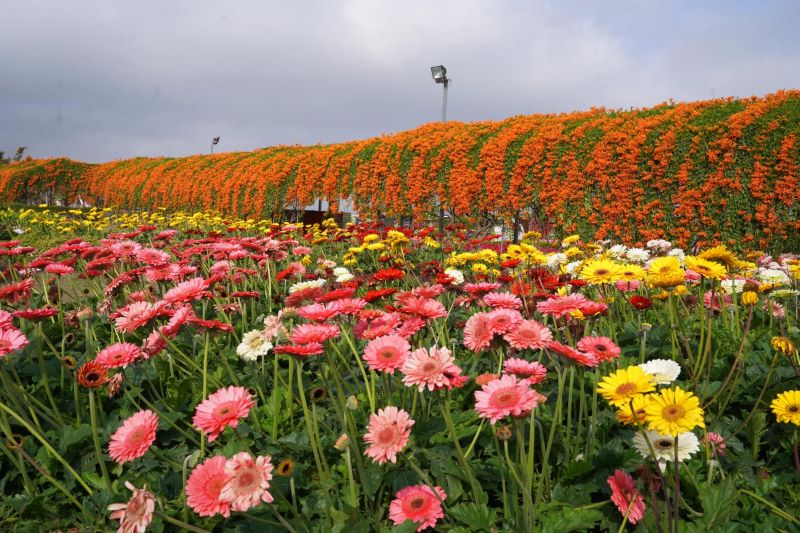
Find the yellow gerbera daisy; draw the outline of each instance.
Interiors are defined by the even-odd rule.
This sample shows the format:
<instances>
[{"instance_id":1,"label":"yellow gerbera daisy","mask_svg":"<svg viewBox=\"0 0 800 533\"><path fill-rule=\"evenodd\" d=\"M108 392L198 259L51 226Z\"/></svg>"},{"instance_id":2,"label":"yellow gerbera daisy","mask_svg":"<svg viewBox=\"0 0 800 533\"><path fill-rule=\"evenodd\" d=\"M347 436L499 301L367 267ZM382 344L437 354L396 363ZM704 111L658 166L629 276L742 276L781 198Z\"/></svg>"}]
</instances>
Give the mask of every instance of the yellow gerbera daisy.
<instances>
[{"instance_id":1,"label":"yellow gerbera daisy","mask_svg":"<svg viewBox=\"0 0 800 533\"><path fill-rule=\"evenodd\" d=\"M642 281L646 278L647 274L645 270L641 267L637 265L630 265L626 264L621 266L620 279L627 280L637 280Z\"/></svg>"},{"instance_id":2,"label":"yellow gerbera daisy","mask_svg":"<svg viewBox=\"0 0 800 533\"><path fill-rule=\"evenodd\" d=\"M589 260L584 263L580 270L579 277L591 284L595 284L612 283L621 277L622 269L621 265L611 261L602 259L596 260Z\"/></svg>"},{"instance_id":3,"label":"yellow gerbera daisy","mask_svg":"<svg viewBox=\"0 0 800 533\"><path fill-rule=\"evenodd\" d=\"M684 283L685 275L678 258L673 256L664 256L655 259L649 264L647 281L649 285L656 287L664 288L673 287Z\"/></svg>"},{"instance_id":4,"label":"yellow gerbera daisy","mask_svg":"<svg viewBox=\"0 0 800 533\"><path fill-rule=\"evenodd\" d=\"M681 433L690 431L697 426L704 427L703 410L699 404L699 399L693 394L678 387L671 389L662 389L659 394L649 395L649 400L645 408L646 412L646 420L650 429L656 431L660 434L675 436Z\"/></svg>"},{"instance_id":5,"label":"yellow gerbera daisy","mask_svg":"<svg viewBox=\"0 0 800 533\"><path fill-rule=\"evenodd\" d=\"M645 422L646 414L645 408L648 401L647 396L643 395L633 398L632 405L633 409L631 409L631 405L630 403L620 406L616 414L616 417L619 422L626 425L630 425L636 422L642 424Z\"/></svg>"},{"instance_id":6,"label":"yellow gerbera daisy","mask_svg":"<svg viewBox=\"0 0 800 533\"><path fill-rule=\"evenodd\" d=\"M698 257L690 256L686 256L684 261L687 268L692 270L704 277L719 280L724 280L727 276L727 269L721 264Z\"/></svg>"},{"instance_id":7,"label":"yellow gerbera daisy","mask_svg":"<svg viewBox=\"0 0 800 533\"><path fill-rule=\"evenodd\" d=\"M800 426L800 390L791 390L780 394L771 402L771 410L775 413L778 422L785 422Z\"/></svg>"},{"instance_id":8,"label":"yellow gerbera daisy","mask_svg":"<svg viewBox=\"0 0 800 533\"><path fill-rule=\"evenodd\" d=\"M632 400L656 389L652 381L652 376L646 373L639 366L630 366L624 369L621 369L603 378L599 384L597 390L599 394L613 405L617 407L626 406Z\"/></svg>"},{"instance_id":9,"label":"yellow gerbera daisy","mask_svg":"<svg viewBox=\"0 0 800 533\"><path fill-rule=\"evenodd\" d=\"M722 264L729 268L735 265L737 261L737 259L732 252L725 247L725 245L720 245L698 253L700 254L696 257Z\"/></svg>"}]
</instances>

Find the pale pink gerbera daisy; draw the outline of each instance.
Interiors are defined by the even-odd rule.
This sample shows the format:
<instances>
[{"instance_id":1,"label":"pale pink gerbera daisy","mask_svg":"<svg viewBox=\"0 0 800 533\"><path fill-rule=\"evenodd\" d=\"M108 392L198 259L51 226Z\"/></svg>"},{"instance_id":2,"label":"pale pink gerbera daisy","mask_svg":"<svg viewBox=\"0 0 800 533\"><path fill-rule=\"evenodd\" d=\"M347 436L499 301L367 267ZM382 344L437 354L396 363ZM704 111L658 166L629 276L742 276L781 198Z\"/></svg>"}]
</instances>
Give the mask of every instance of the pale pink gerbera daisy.
<instances>
[{"instance_id":1,"label":"pale pink gerbera daisy","mask_svg":"<svg viewBox=\"0 0 800 533\"><path fill-rule=\"evenodd\" d=\"M199 277L197 277L180 283L165 293L163 299L168 302L173 303L177 303L188 302L200 298L206 291L207 287L207 281Z\"/></svg>"},{"instance_id":2,"label":"pale pink gerbera daisy","mask_svg":"<svg viewBox=\"0 0 800 533\"><path fill-rule=\"evenodd\" d=\"M531 384L537 384L543 381L546 377L547 370L542 364L536 361L532 362L519 358L509 358L504 362L503 367L505 373L514 375L520 378L524 378Z\"/></svg>"},{"instance_id":3,"label":"pale pink gerbera daisy","mask_svg":"<svg viewBox=\"0 0 800 533\"><path fill-rule=\"evenodd\" d=\"M396 463L397 453L401 452L408 442L412 426L416 423L407 412L394 406L389 406L371 415L367 433L364 435L364 439L369 445L364 454L379 464L384 464L389 461Z\"/></svg>"},{"instance_id":4,"label":"pale pink gerbera daisy","mask_svg":"<svg viewBox=\"0 0 800 533\"><path fill-rule=\"evenodd\" d=\"M401 336L396 334L391 334L370 341L365 348L363 357L371 370L380 371L393 374L395 370L401 368L411 352L411 347L407 340Z\"/></svg>"},{"instance_id":5,"label":"pale pink gerbera daisy","mask_svg":"<svg viewBox=\"0 0 800 533\"><path fill-rule=\"evenodd\" d=\"M30 343L25 335L19 330L13 327L9 327L0 331L0 358L13 352L23 348Z\"/></svg>"},{"instance_id":6,"label":"pale pink gerbera daisy","mask_svg":"<svg viewBox=\"0 0 800 533\"><path fill-rule=\"evenodd\" d=\"M228 480L225 468L227 462L225 456L215 456L208 459L194 469L188 479L186 485L186 504L201 516L213 516L219 513L226 518L230 516L231 503L220 499L220 495Z\"/></svg>"},{"instance_id":7,"label":"pale pink gerbera daisy","mask_svg":"<svg viewBox=\"0 0 800 533\"><path fill-rule=\"evenodd\" d=\"M611 499L623 516L627 515L627 519L631 524L635 524L642 519L646 508L643 497L636 487L636 484L632 477L618 468L607 480L612 492Z\"/></svg>"},{"instance_id":8,"label":"pale pink gerbera daisy","mask_svg":"<svg viewBox=\"0 0 800 533\"><path fill-rule=\"evenodd\" d=\"M134 363L138 358L143 355L139 347L131 343L116 343L108 346L99 352L95 359L96 362L106 368L126 367Z\"/></svg>"},{"instance_id":9,"label":"pale pink gerbera daisy","mask_svg":"<svg viewBox=\"0 0 800 533\"><path fill-rule=\"evenodd\" d=\"M481 390L475 392L476 404L475 408L480 417L489 419L493 425L499 420L509 415L518 416L526 416L543 400L543 396L531 389L527 380L519 380L516 376L507 374L496 380L491 381L483 386Z\"/></svg>"},{"instance_id":10,"label":"pale pink gerbera daisy","mask_svg":"<svg viewBox=\"0 0 800 533\"><path fill-rule=\"evenodd\" d=\"M493 292L486 294L483 298L483 302L488 306L493 308L522 309L523 304L519 297L511 293L499 292Z\"/></svg>"},{"instance_id":11,"label":"pale pink gerbera daisy","mask_svg":"<svg viewBox=\"0 0 800 533\"><path fill-rule=\"evenodd\" d=\"M136 488L131 482L126 481L125 486L134 493L127 503L113 503L108 506L108 510L112 511L109 518L120 521L120 525L116 533L144 533L152 521L155 505L155 498L154 494L144 488L140 489Z\"/></svg>"},{"instance_id":12,"label":"pale pink gerbera daisy","mask_svg":"<svg viewBox=\"0 0 800 533\"><path fill-rule=\"evenodd\" d=\"M545 348L549 342L553 340L552 333L548 327L535 320L523 320L518 326L504 335L504 339L513 347L517 349L538 349Z\"/></svg>"},{"instance_id":13,"label":"pale pink gerbera daisy","mask_svg":"<svg viewBox=\"0 0 800 533\"><path fill-rule=\"evenodd\" d=\"M302 324L295 327L292 331L290 337L291 341L296 344L323 343L329 339L338 337L340 333L339 327L335 325L325 324Z\"/></svg>"},{"instance_id":14,"label":"pale pink gerbera daisy","mask_svg":"<svg viewBox=\"0 0 800 533\"><path fill-rule=\"evenodd\" d=\"M589 336L581 339L576 346L582 352L594 355L600 362L612 360L620 356L621 350L609 337L599 337Z\"/></svg>"},{"instance_id":15,"label":"pale pink gerbera daisy","mask_svg":"<svg viewBox=\"0 0 800 533\"><path fill-rule=\"evenodd\" d=\"M401 369L404 375L403 382L408 386L417 386L421 392L427 387L431 391L446 387L450 389L454 386L461 386L463 382L461 374L461 368L455 365L454 359L450 351L446 348L431 347L429 350L422 348L413 351L406 360Z\"/></svg>"},{"instance_id":16,"label":"pale pink gerbera daisy","mask_svg":"<svg viewBox=\"0 0 800 533\"><path fill-rule=\"evenodd\" d=\"M419 525L417 532L420 532L429 527L434 527L439 519L444 517L442 502L447 496L444 490L436 485L433 490L427 485L420 484L403 488L398 491L390 505L389 516L396 526L409 519Z\"/></svg>"},{"instance_id":17,"label":"pale pink gerbera daisy","mask_svg":"<svg viewBox=\"0 0 800 533\"><path fill-rule=\"evenodd\" d=\"M544 315L550 315L558 317L563 317L577 310L588 301L586 297L579 293L564 296L560 296L539 302L537 305L537 310Z\"/></svg>"},{"instance_id":18,"label":"pale pink gerbera daisy","mask_svg":"<svg viewBox=\"0 0 800 533\"><path fill-rule=\"evenodd\" d=\"M487 315L491 321L492 331L497 334L504 334L516 328L523 321L522 317L518 311L514 309L499 308L492 311Z\"/></svg>"},{"instance_id":19,"label":"pale pink gerbera daisy","mask_svg":"<svg viewBox=\"0 0 800 533\"><path fill-rule=\"evenodd\" d=\"M470 294L474 296L479 296L493 291L500 288L502 286L500 283L492 282L482 282L478 283L466 283L464 286L464 290Z\"/></svg>"},{"instance_id":20,"label":"pale pink gerbera daisy","mask_svg":"<svg viewBox=\"0 0 800 533\"><path fill-rule=\"evenodd\" d=\"M464 345L473 352L478 352L486 348L490 345L494 335L492 327L492 322L489 313L480 312L471 316L467 321L464 328Z\"/></svg>"},{"instance_id":21,"label":"pale pink gerbera daisy","mask_svg":"<svg viewBox=\"0 0 800 533\"><path fill-rule=\"evenodd\" d=\"M208 433L208 442L214 441L222 432L228 426L235 428L238 424L239 419L247 416L250 410L255 404L251 396L244 387L230 386L219 390L212 394L197 407L193 420L194 426L199 430Z\"/></svg>"},{"instance_id":22,"label":"pale pink gerbera daisy","mask_svg":"<svg viewBox=\"0 0 800 533\"><path fill-rule=\"evenodd\" d=\"M120 464L131 461L144 455L155 440L158 421L156 414L149 410L144 410L136 413L124 421L112 436L109 445L109 456L115 461Z\"/></svg>"},{"instance_id":23,"label":"pale pink gerbera daisy","mask_svg":"<svg viewBox=\"0 0 800 533\"><path fill-rule=\"evenodd\" d=\"M273 498L269 491L273 468L270 456L259 456L254 459L248 452L241 452L228 459L225 468L225 472L228 479L220 493L220 500L230 502L232 511L246 511L262 502L272 503Z\"/></svg>"}]
</instances>

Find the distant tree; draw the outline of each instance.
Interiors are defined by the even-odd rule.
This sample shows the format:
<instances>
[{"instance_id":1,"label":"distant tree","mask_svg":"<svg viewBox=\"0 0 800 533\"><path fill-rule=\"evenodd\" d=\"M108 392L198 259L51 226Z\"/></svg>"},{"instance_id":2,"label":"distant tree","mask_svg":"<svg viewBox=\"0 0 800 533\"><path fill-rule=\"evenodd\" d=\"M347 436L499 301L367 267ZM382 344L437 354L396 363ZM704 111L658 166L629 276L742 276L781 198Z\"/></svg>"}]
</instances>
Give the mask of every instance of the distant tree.
<instances>
[{"instance_id":1,"label":"distant tree","mask_svg":"<svg viewBox=\"0 0 800 533\"><path fill-rule=\"evenodd\" d=\"M14 156L10 158L5 156L5 151L0 150L0 165L6 165L13 161L14 162L18 162L22 160L24 153L27 149L27 147L22 146L17 148Z\"/></svg>"},{"instance_id":2,"label":"distant tree","mask_svg":"<svg viewBox=\"0 0 800 533\"><path fill-rule=\"evenodd\" d=\"M18 147L15 154L13 158L13 161L18 162L22 159L24 153L27 148L28 147L23 146L19 146L21 147Z\"/></svg>"}]
</instances>

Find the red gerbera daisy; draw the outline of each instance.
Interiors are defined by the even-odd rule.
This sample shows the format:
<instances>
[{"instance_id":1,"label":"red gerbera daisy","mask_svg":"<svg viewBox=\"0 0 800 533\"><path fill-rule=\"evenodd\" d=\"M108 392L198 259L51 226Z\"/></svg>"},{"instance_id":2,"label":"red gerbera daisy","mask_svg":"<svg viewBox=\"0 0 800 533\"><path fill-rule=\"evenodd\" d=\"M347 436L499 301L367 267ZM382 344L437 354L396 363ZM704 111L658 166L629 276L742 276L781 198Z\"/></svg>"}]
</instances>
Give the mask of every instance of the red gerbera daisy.
<instances>
[{"instance_id":1,"label":"red gerbera daisy","mask_svg":"<svg viewBox=\"0 0 800 533\"><path fill-rule=\"evenodd\" d=\"M582 365L590 367L595 367L599 365L599 359L592 354L580 352L568 346L562 344L556 341L552 341L548 343L547 348Z\"/></svg>"},{"instance_id":2,"label":"red gerbera daisy","mask_svg":"<svg viewBox=\"0 0 800 533\"><path fill-rule=\"evenodd\" d=\"M300 357L305 357L313 355L321 355L324 351L324 347L321 343L313 342L312 343L297 345L283 345L274 347L273 352L276 354L283 354L294 355Z\"/></svg>"}]
</instances>

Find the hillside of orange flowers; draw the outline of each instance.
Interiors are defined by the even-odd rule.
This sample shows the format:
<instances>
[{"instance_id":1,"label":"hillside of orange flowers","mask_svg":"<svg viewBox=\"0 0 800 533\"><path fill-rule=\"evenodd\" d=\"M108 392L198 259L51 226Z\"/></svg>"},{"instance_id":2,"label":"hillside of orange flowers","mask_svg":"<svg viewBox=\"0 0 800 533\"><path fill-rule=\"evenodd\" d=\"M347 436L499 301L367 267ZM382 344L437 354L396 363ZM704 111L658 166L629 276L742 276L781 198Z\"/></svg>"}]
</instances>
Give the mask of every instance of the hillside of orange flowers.
<instances>
[{"instance_id":1,"label":"hillside of orange flowers","mask_svg":"<svg viewBox=\"0 0 800 533\"><path fill-rule=\"evenodd\" d=\"M519 116L496 122L429 124L404 132L340 144L308 146L279 146L243 153L226 153L178 158L139 158L94 165L62 159L28 161L0 168L0 198L7 202L28 199L48 189L60 195L131 208L217 209L230 215L280 218L287 207L307 205L316 199L352 198L360 215L413 215L418 219L437 211L439 197L456 216L471 220L489 214L505 218L535 213L562 232L576 232L587 238L612 238L631 244L655 238L668 238L685 245L696 240L701 244L722 242L736 246L765 247L780 240L789 248L800 244L800 141L800 91L782 91L762 97L661 104L653 108L624 111L597 109L566 114Z\"/></svg>"}]
</instances>

